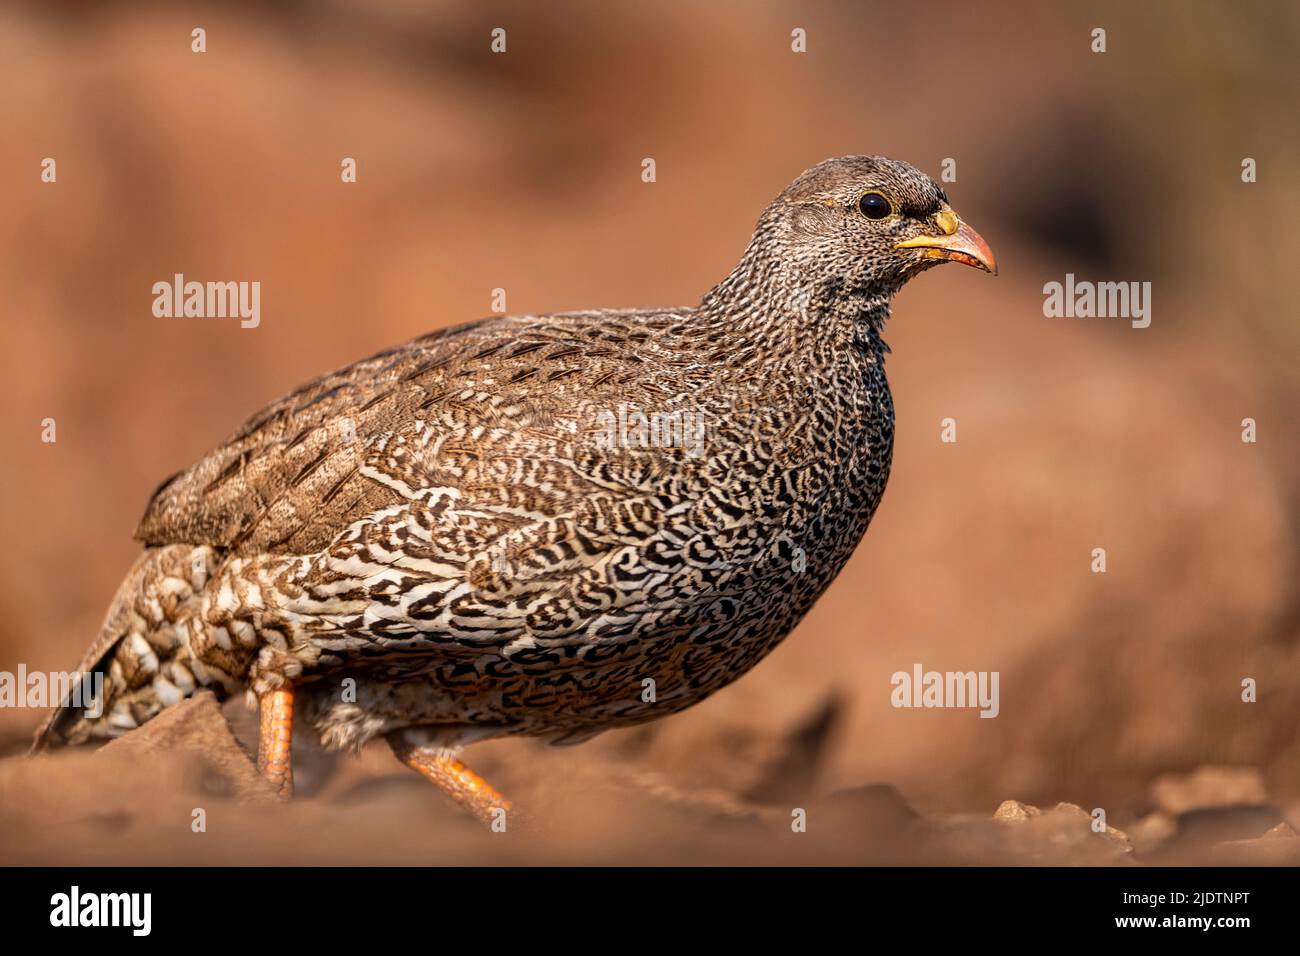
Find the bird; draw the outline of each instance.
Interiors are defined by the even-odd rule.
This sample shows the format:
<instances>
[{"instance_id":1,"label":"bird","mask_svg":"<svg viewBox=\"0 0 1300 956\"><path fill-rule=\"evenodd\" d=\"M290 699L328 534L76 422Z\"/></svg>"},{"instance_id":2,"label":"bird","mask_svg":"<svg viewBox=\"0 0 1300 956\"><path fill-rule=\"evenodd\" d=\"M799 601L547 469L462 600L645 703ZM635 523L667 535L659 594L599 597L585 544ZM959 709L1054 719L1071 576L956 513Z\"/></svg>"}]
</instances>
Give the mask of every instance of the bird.
<instances>
[{"instance_id":1,"label":"bird","mask_svg":"<svg viewBox=\"0 0 1300 956\"><path fill-rule=\"evenodd\" d=\"M952 208L943 187L916 167L881 156L844 156L808 168L767 205L737 266L693 306L498 316L438 330L313 380L260 410L211 453L156 488L135 533L144 549L120 586L77 673L103 681L96 701L65 699L36 732L32 752L123 735L201 689L243 697L259 714L258 770L280 796L291 796L294 728L308 727L328 750L355 750L382 736L399 759L486 823L512 809L511 801L459 759L466 745L517 735L565 745L683 711L745 674L790 633L845 566L877 510L890 473L895 423L882 337L894 294L914 275L949 261L997 274L992 249Z\"/></svg>"}]
</instances>

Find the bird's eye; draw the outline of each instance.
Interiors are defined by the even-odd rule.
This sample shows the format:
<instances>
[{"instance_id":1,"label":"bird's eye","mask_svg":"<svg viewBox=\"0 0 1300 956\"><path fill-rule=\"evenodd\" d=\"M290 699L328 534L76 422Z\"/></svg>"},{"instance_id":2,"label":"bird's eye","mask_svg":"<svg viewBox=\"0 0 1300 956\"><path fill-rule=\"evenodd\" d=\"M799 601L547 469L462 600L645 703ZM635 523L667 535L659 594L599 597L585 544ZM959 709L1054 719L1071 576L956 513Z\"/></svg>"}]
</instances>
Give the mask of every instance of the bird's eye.
<instances>
[{"instance_id":1,"label":"bird's eye","mask_svg":"<svg viewBox=\"0 0 1300 956\"><path fill-rule=\"evenodd\" d=\"M860 199L858 205L861 212L866 218L873 220L883 219L892 213L892 207L889 201L879 192L867 192Z\"/></svg>"}]
</instances>

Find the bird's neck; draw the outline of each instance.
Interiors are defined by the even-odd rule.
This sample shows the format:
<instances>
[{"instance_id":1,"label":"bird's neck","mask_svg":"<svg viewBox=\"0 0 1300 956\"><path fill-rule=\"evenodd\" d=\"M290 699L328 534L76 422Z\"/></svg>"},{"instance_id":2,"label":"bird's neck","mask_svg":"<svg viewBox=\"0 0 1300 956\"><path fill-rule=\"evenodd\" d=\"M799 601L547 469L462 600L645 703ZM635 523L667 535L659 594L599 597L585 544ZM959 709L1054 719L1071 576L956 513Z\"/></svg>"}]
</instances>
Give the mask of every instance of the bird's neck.
<instances>
[{"instance_id":1,"label":"bird's neck","mask_svg":"<svg viewBox=\"0 0 1300 956\"><path fill-rule=\"evenodd\" d=\"M857 288L835 277L811 279L781 268L774 258L746 256L733 272L704 296L697 312L696 325L702 339L726 348L734 365L783 364L811 356L864 355L882 361L889 348L881 338L896 288Z\"/></svg>"}]
</instances>

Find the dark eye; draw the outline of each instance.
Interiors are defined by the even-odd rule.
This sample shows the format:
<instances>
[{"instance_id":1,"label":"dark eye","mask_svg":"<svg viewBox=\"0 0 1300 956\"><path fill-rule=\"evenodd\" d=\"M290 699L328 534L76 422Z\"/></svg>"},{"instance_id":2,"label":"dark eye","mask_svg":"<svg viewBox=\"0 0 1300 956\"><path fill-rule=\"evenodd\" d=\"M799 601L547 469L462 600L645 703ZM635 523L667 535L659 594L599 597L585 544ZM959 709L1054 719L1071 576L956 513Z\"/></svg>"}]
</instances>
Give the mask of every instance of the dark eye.
<instances>
[{"instance_id":1,"label":"dark eye","mask_svg":"<svg viewBox=\"0 0 1300 956\"><path fill-rule=\"evenodd\" d=\"M892 207L888 200L879 192L868 192L861 197L858 204L860 210L865 217L872 220L883 219L892 213Z\"/></svg>"}]
</instances>

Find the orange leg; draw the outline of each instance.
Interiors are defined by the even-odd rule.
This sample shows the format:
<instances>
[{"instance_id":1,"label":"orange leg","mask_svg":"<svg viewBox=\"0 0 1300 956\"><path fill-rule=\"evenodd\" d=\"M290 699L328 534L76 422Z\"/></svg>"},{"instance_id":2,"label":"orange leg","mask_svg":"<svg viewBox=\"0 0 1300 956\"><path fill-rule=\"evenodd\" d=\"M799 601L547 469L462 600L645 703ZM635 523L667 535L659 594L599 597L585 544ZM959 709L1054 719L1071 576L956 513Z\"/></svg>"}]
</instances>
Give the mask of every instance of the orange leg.
<instances>
[{"instance_id":1,"label":"orange leg","mask_svg":"<svg viewBox=\"0 0 1300 956\"><path fill-rule=\"evenodd\" d=\"M398 759L427 778L482 822L490 825L497 819L496 810L510 812L512 804L483 778L449 754L435 749L418 747L401 740L398 734L389 738L390 745Z\"/></svg>"},{"instance_id":2,"label":"orange leg","mask_svg":"<svg viewBox=\"0 0 1300 956\"><path fill-rule=\"evenodd\" d=\"M260 730L257 766L259 771L268 781L281 797L287 798L292 796L293 784L291 754L293 707L294 695L291 689L277 689L269 692L259 699Z\"/></svg>"}]
</instances>

